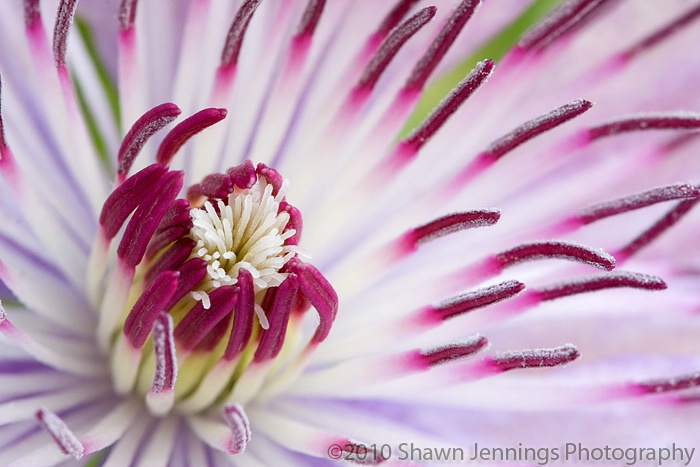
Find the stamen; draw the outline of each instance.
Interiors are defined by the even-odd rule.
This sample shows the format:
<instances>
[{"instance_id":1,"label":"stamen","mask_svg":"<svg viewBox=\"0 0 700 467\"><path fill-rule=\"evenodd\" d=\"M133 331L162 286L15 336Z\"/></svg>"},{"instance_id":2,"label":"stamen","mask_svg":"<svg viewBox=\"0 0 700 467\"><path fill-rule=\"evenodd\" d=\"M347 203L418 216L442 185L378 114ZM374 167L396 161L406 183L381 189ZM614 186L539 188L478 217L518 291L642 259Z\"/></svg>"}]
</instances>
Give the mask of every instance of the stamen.
<instances>
[{"instance_id":1,"label":"stamen","mask_svg":"<svg viewBox=\"0 0 700 467\"><path fill-rule=\"evenodd\" d=\"M130 169L133 162L141 150L148 139L154 134L180 115L181 111L175 104L169 103L165 103L153 108L148 111L134 123L125 136L118 152L118 167L117 172L119 181L122 181Z\"/></svg>"},{"instance_id":2,"label":"stamen","mask_svg":"<svg viewBox=\"0 0 700 467\"><path fill-rule=\"evenodd\" d=\"M232 437L230 449L230 454L238 454L244 452L248 443L251 441L251 436L250 423L243 407L239 404L231 404L224 407L224 419L227 425L231 430Z\"/></svg>"},{"instance_id":3,"label":"stamen","mask_svg":"<svg viewBox=\"0 0 700 467\"><path fill-rule=\"evenodd\" d=\"M589 101L581 99L571 102L546 114L524 123L506 135L493 142L488 148L477 156L479 159L487 159L494 162L517 147L533 138L566 122L588 111L594 105Z\"/></svg>"},{"instance_id":4,"label":"stamen","mask_svg":"<svg viewBox=\"0 0 700 467\"><path fill-rule=\"evenodd\" d=\"M575 346L571 344L566 344L559 347L517 351L509 351L498 354L491 358L488 363L496 372L503 372L516 369L553 367L567 364L579 358L580 354Z\"/></svg>"},{"instance_id":5,"label":"stamen","mask_svg":"<svg viewBox=\"0 0 700 467\"><path fill-rule=\"evenodd\" d=\"M485 348L488 344L488 340L484 337L478 334L463 341L429 350L420 351L417 357L419 364L427 368L433 367L456 360L468 357L473 355Z\"/></svg>"},{"instance_id":6,"label":"stamen","mask_svg":"<svg viewBox=\"0 0 700 467\"><path fill-rule=\"evenodd\" d=\"M641 53L654 47L682 29L700 17L700 6L691 9L686 13L630 48L620 54L620 58L625 61L629 61Z\"/></svg>"},{"instance_id":7,"label":"stamen","mask_svg":"<svg viewBox=\"0 0 700 467\"><path fill-rule=\"evenodd\" d=\"M66 55L68 35L75 13L77 6L77 0L62 0L59 6L54 29L53 44L54 61L57 68L64 68L66 64Z\"/></svg>"},{"instance_id":8,"label":"stamen","mask_svg":"<svg viewBox=\"0 0 700 467\"><path fill-rule=\"evenodd\" d=\"M276 290L273 303L268 309L263 303L263 309L269 310L268 317L270 326L269 329L261 333L262 336L254 356L253 361L258 363L266 360L275 358L281 349L284 339L289 319L299 286L296 274L289 274Z\"/></svg>"},{"instance_id":9,"label":"stamen","mask_svg":"<svg viewBox=\"0 0 700 467\"><path fill-rule=\"evenodd\" d=\"M644 394L656 394L683 390L700 387L700 372L695 372L687 374L667 378L662 378L636 383L629 384L630 389L636 392L640 392Z\"/></svg>"},{"instance_id":10,"label":"stamen","mask_svg":"<svg viewBox=\"0 0 700 467\"><path fill-rule=\"evenodd\" d=\"M573 280L552 285L530 291L531 295L541 302L578 294L613 288L630 288L650 290L663 290L667 288L667 284L659 277L643 274L631 272L615 272L604 275L594 276L573 279Z\"/></svg>"},{"instance_id":11,"label":"stamen","mask_svg":"<svg viewBox=\"0 0 700 467\"><path fill-rule=\"evenodd\" d=\"M432 137L454 112L485 82L492 72L494 68L494 62L487 59L479 63L450 93L431 113L416 130L415 130L405 139L400 144L408 147L415 153Z\"/></svg>"},{"instance_id":12,"label":"stamen","mask_svg":"<svg viewBox=\"0 0 700 467\"><path fill-rule=\"evenodd\" d=\"M631 242L617 252L615 256L622 260L625 260L652 242L684 217L700 200L700 198L696 198L679 202L676 206L660 219L651 227L645 231Z\"/></svg>"},{"instance_id":13,"label":"stamen","mask_svg":"<svg viewBox=\"0 0 700 467\"><path fill-rule=\"evenodd\" d=\"M468 312L494 304L512 297L518 294L525 289L525 284L514 280L509 280L501 283L483 288L457 296L440 304L423 309L420 313L421 318L441 322Z\"/></svg>"},{"instance_id":14,"label":"stamen","mask_svg":"<svg viewBox=\"0 0 700 467\"><path fill-rule=\"evenodd\" d=\"M184 174L182 171L172 171L163 176L157 190L155 198L150 203L144 202L138 207L129 222L117 250L118 257L122 259L126 265L134 267L141 262L150 239L155 232L160 222L182 187Z\"/></svg>"},{"instance_id":15,"label":"stamen","mask_svg":"<svg viewBox=\"0 0 700 467\"><path fill-rule=\"evenodd\" d=\"M601 250L569 242L555 241L544 241L522 244L489 258L496 263L496 267L500 270L523 262L544 259L562 259L574 261L590 265L604 270L611 271L615 266L615 260L612 256Z\"/></svg>"},{"instance_id":16,"label":"stamen","mask_svg":"<svg viewBox=\"0 0 700 467\"><path fill-rule=\"evenodd\" d=\"M23 0L24 8L24 20L26 28L30 28L34 25L41 21L41 16L40 11L39 0Z\"/></svg>"},{"instance_id":17,"label":"stamen","mask_svg":"<svg viewBox=\"0 0 700 467\"><path fill-rule=\"evenodd\" d=\"M142 348L153 327L156 320L161 313L166 310L165 306L171 299L176 289L178 283L179 273L175 271L164 271L157 276L148 286L140 296L125 319L123 331L128 340L134 348L138 349Z\"/></svg>"},{"instance_id":18,"label":"stamen","mask_svg":"<svg viewBox=\"0 0 700 467\"><path fill-rule=\"evenodd\" d=\"M122 0L120 5L119 14L119 20L120 30L124 31L133 28L135 20L137 6L138 0Z\"/></svg>"},{"instance_id":19,"label":"stamen","mask_svg":"<svg viewBox=\"0 0 700 467\"><path fill-rule=\"evenodd\" d=\"M128 217L136 208L142 204L149 193L155 192L155 187L162 178L167 173L167 167L157 164L152 164L128 178L110 194L103 205L99 220L104 232L105 238L110 239L115 237Z\"/></svg>"},{"instance_id":20,"label":"stamen","mask_svg":"<svg viewBox=\"0 0 700 467\"><path fill-rule=\"evenodd\" d=\"M78 460L82 458L85 453L85 449L83 445L63 421L56 414L45 408L41 408L34 414L41 425L52 437L64 454L71 455Z\"/></svg>"},{"instance_id":21,"label":"stamen","mask_svg":"<svg viewBox=\"0 0 700 467\"><path fill-rule=\"evenodd\" d=\"M203 304L199 302L187 313L176 327L173 335L186 351L191 350L200 343L211 330L223 319L230 314L236 303L238 295L238 288L231 286L222 286L209 293L210 303L209 309L205 309Z\"/></svg>"},{"instance_id":22,"label":"stamen","mask_svg":"<svg viewBox=\"0 0 700 467\"><path fill-rule=\"evenodd\" d=\"M405 90L416 92L422 89L430 76L456 39L459 34L467 22L472 16L481 3L481 0L464 0L456 8L445 25L428 50L415 66L404 87Z\"/></svg>"},{"instance_id":23,"label":"stamen","mask_svg":"<svg viewBox=\"0 0 700 467\"><path fill-rule=\"evenodd\" d=\"M401 21L410 10L419 0L400 0L385 17L380 25L374 35L383 40Z\"/></svg>"},{"instance_id":24,"label":"stamen","mask_svg":"<svg viewBox=\"0 0 700 467\"><path fill-rule=\"evenodd\" d=\"M648 115L631 117L612 122L588 129L585 134L591 141L604 137L621 134L627 132L647 130L671 129L676 130L696 130L700 129L700 115L688 113L669 113L665 114Z\"/></svg>"},{"instance_id":25,"label":"stamen","mask_svg":"<svg viewBox=\"0 0 700 467\"><path fill-rule=\"evenodd\" d=\"M421 10L396 28L382 44L373 56L364 71L355 89L365 92L372 90L380 77L388 65L408 39L409 39L433 18L437 10L435 7L428 7Z\"/></svg>"},{"instance_id":26,"label":"stamen","mask_svg":"<svg viewBox=\"0 0 700 467\"><path fill-rule=\"evenodd\" d=\"M262 0L246 0L241 6L237 12L235 17L228 32L221 57L220 67L226 69L235 66L237 62L243 40L248 26L253 14Z\"/></svg>"},{"instance_id":27,"label":"stamen","mask_svg":"<svg viewBox=\"0 0 700 467\"><path fill-rule=\"evenodd\" d=\"M301 213L298 209L285 201L282 201L279 206L279 212L285 212L289 215L289 219L284 229L283 233L293 230L294 231L294 235L286 240L286 245L298 245L299 243L303 226L303 221Z\"/></svg>"},{"instance_id":28,"label":"stamen","mask_svg":"<svg viewBox=\"0 0 700 467\"><path fill-rule=\"evenodd\" d=\"M420 246L435 239L463 230L493 225L500 219L500 211L493 209L486 209L452 214L441 217L433 221L413 229L409 231L399 239L399 243L405 248L414 251Z\"/></svg>"},{"instance_id":29,"label":"stamen","mask_svg":"<svg viewBox=\"0 0 700 467\"><path fill-rule=\"evenodd\" d=\"M253 327L253 315L255 311L255 295L252 275L248 270L241 268L238 273L237 284L239 288L238 298L235 307L234 318L230 336L223 358L230 361L239 355L244 350L250 339Z\"/></svg>"},{"instance_id":30,"label":"stamen","mask_svg":"<svg viewBox=\"0 0 700 467\"><path fill-rule=\"evenodd\" d=\"M230 176L226 174L214 173L206 176L201 183L195 184L188 188L187 193L187 198L191 204L200 205L202 197L220 199L225 199L228 195L234 191L234 184Z\"/></svg>"},{"instance_id":31,"label":"stamen","mask_svg":"<svg viewBox=\"0 0 700 467\"><path fill-rule=\"evenodd\" d=\"M327 280L314 266L307 264L295 259L290 261L290 269L296 274L301 291L306 298L317 311L319 315L320 319L319 325L311 341L312 346L321 342L328 336L338 310L338 296L332 286Z\"/></svg>"},{"instance_id":32,"label":"stamen","mask_svg":"<svg viewBox=\"0 0 700 467\"><path fill-rule=\"evenodd\" d=\"M688 184L674 184L653 189L614 200L594 205L582 211L577 215L572 217L571 221L584 225L609 217L663 202L680 199L697 199L700 195L700 190L692 185Z\"/></svg>"},{"instance_id":33,"label":"stamen","mask_svg":"<svg viewBox=\"0 0 700 467\"><path fill-rule=\"evenodd\" d=\"M178 269L179 277L178 285L171 299L163 308L165 310L170 310L179 301L191 291L195 289L198 284L203 280L206 275L207 262L199 258L191 258Z\"/></svg>"},{"instance_id":34,"label":"stamen","mask_svg":"<svg viewBox=\"0 0 700 467\"><path fill-rule=\"evenodd\" d=\"M153 264L146 273L145 278L146 283L150 282L158 275L162 272L175 270L185 263L184 262L189 259L192 250L195 246L196 242L190 238L180 238L164 253Z\"/></svg>"},{"instance_id":35,"label":"stamen","mask_svg":"<svg viewBox=\"0 0 700 467\"><path fill-rule=\"evenodd\" d=\"M260 177L262 177L273 187L272 196L277 196L283 185L284 179L278 171L268 166L263 163L258 163L256 170L256 174Z\"/></svg>"},{"instance_id":36,"label":"stamen","mask_svg":"<svg viewBox=\"0 0 700 467\"><path fill-rule=\"evenodd\" d=\"M306 8L304 12L300 23L295 34L295 38L307 37L308 38L312 36L317 26L325 6L326 0L309 0Z\"/></svg>"},{"instance_id":37,"label":"stamen","mask_svg":"<svg viewBox=\"0 0 700 467\"><path fill-rule=\"evenodd\" d=\"M184 199L176 199L163 217L150 242L146 252L146 258L150 259L164 247L180 238L188 233L193 225L189 214L190 208L188 201Z\"/></svg>"},{"instance_id":38,"label":"stamen","mask_svg":"<svg viewBox=\"0 0 700 467\"><path fill-rule=\"evenodd\" d=\"M1 98L2 90L2 81L0 75L0 163L3 163L2 159L4 159L7 146L6 139L5 140L4 122L2 116L2 102Z\"/></svg>"},{"instance_id":39,"label":"stamen","mask_svg":"<svg viewBox=\"0 0 700 467\"><path fill-rule=\"evenodd\" d=\"M155 361L155 371L152 383L151 392L155 394L173 389L176 381L178 368L177 364L173 334L173 325L172 318L168 313L161 312L158 316L153 325L153 341Z\"/></svg>"},{"instance_id":40,"label":"stamen","mask_svg":"<svg viewBox=\"0 0 700 467\"><path fill-rule=\"evenodd\" d=\"M228 169L227 173L235 186L241 189L249 189L254 185L257 180L257 174L255 168L250 160L246 160L238 166Z\"/></svg>"},{"instance_id":41,"label":"stamen","mask_svg":"<svg viewBox=\"0 0 700 467\"><path fill-rule=\"evenodd\" d=\"M175 154L191 137L224 119L227 114L227 110L223 108L208 108L200 111L187 118L177 125L165 136L158 149L156 157L157 162L163 164L169 164Z\"/></svg>"},{"instance_id":42,"label":"stamen","mask_svg":"<svg viewBox=\"0 0 700 467\"><path fill-rule=\"evenodd\" d=\"M573 28L582 26L594 11L605 4L608 0L569 0L559 6L547 17L524 34L516 46L516 50L527 52L540 51Z\"/></svg>"}]
</instances>

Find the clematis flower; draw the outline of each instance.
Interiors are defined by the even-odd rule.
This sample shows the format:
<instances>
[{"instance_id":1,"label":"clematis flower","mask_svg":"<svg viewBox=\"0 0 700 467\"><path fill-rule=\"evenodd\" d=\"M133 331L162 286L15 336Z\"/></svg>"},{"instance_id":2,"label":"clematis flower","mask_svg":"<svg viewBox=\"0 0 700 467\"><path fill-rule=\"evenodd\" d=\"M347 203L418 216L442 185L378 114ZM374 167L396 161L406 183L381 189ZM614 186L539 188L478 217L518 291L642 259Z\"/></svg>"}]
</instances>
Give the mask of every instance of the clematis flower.
<instances>
[{"instance_id":1,"label":"clematis flower","mask_svg":"<svg viewBox=\"0 0 700 467\"><path fill-rule=\"evenodd\" d=\"M578 445L580 464L596 464L581 449L693 447L700 376L696 224L699 113L696 47L700 6L693 1L564 0L497 61L477 55L454 89L425 116L421 96L526 10L526 2L435 1L298 1L124 0L118 5L86 1L85 20L72 26L78 2L25 0L0 4L0 66L3 108L0 123L0 278L6 286L0 311L0 464L5 465L311 465L338 461L430 463L436 449L461 448L471 458L479 448L514 448L515 458L489 460L534 464L564 462L564 446Z\"/></svg>"}]
</instances>

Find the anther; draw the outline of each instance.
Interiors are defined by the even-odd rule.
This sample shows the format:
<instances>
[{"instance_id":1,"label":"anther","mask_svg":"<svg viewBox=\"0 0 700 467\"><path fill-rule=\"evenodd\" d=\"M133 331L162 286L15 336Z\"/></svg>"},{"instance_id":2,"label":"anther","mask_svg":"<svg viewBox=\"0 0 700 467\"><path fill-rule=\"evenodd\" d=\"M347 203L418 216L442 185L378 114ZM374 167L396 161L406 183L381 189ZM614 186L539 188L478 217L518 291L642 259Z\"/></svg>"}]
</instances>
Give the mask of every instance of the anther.
<instances>
[{"instance_id":1,"label":"anther","mask_svg":"<svg viewBox=\"0 0 700 467\"><path fill-rule=\"evenodd\" d=\"M141 262L149 242L161 220L181 189L183 182L183 171L173 171L164 175L160 181L155 198L150 201L143 202L136 210L129 222L117 250L118 257L122 259L126 265L134 267Z\"/></svg>"},{"instance_id":2,"label":"anther","mask_svg":"<svg viewBox=\"0 0 700 467\"><path fill-rule=\"evenodd\" d=\"M260 177L264 178L273 188L272 192L272 196L277 196L277 195L282 187L284 179L278 171L268 166L263 163L258 163L256 170L256 174Z\"/></svg>"},{"instance_id":3,"label":"anther","mask_svg":"<svg viewBox=\"0 0 700 467\"><path fill-rule=\"evenodd\" d=\"M494 225L500 218L500 211L493 209L480 210L457 213L444 216L409 231L401 237L399 241L401 245L413 251L423 244L458 231L486 226Z\"/></svg>"},{"instance_id":4,"label":"anther","mask_svg":"<svg viewBox=\"0 0 700 467\"><path fill-rule=\"evenodd\" d=\"M603 137L610 136L633 131L654 130L696 130L700 129L700 115L688 113L669 113L667 114L645 115L626 118L611 122L586 130L586 135L591 140L595 140Z\"/></svg>"},{"instance_id":5,"label":"anther","mask_svg":"<svg viewBox=\"0 0 700 467\"><path fill-rule=\"evenodd\" d=\"M186 196L192 205L200 205L203 198L225 199L228 195L234 191L234 185L230 176L226 174L214 173L206 176L201 183L195 184L188 188Z\"/></svg>"},{"instance_id":6,"label":"anther","mask_svg":"<svg viewBox=\"0 0 700 467\"><path fill-rule=\"evenodd\" d=\"M430 76L456 39L459 34L465 25L481 4L481 0L463 0L454 11L445 25L431 45L425 54L416 65L403 88L409 91L418 91L422 89Z\"/></svg>"},{"instance_id":7,"label":"anther","mask_svg":"<svg viewBox=\"0 0 700 467\"><path fill-rule=\"evenodd\" d=\"M527 52L540 51L573 28L582 26L598 8L604 5L609 0L569 0L561 4L547 17L524 34L516 46L516 50Z\"/></svg>"},{"instance_id":8,"label":"anther","mask_svg":"<svg viewBox=\"0 0 700 467\"><path fill-rule=\"evenodd\" d=\"M584 263L602 269L610 271L615 268L615 260L612 256L601 250L569 242L557 241L544 241L522 244L504 251L490 258L495 264L499 271L506 268L523 262L544 259L562 259Z\"/></svg>"},{"instance_id":9,"label":"anther","mask_svg":"<svg viewBox=\"0 0 700 467\"><path fill-rule=\"evenodd\" d=\"M541 302L578 294L592 292L605 289L618 288L631 288L649 290L663 290L667 288L666 283L659 277L639 273L629 272L614 272L607 274L573 279L573 280L552 285L532 290L529 293Z\"/></svg>"},{"instance_id":10,"label":"anther","mask_svg":"<svg viewBox=\"0 0 700 467\"><path fill-rule=\"evenodd\" d=\"M571 102L546 114L524 123L509 133L490 144L489 147L477 156L480 159L487 159L494 162L517 147L533 138L586 112L594 105L586 100L580 99Z\"/></svg>"},{"instance_id":11,"label":"anther","mask_svg":"<svg viewBox=\"0 0 700 467\"><path fill-rule=\"evenodd\" d=\"M338 298L337 294L331 285L327 280L314 266L307 264L295 259L290 261L290 269L296 274L301 292L311 304L318 312L320 319L319 325L310 343L315 344L322 342L328 335L337 313L338 309Z\"/></svg>"},{"instance_id":12,"label":"anther","mask_svg":"<svg viewBox=\"0 0 700 467\"><path fill-rule=\"evenodd\" d=\"M323 10L325 6L326 0L309 0L309 1L300 21L295 34L295 38L310 38L313 34L320 20Z\"/></svg>"},{"instance_id":13,"label":"anther","mask_svg":"<svg viewBox=\"0 0 700 467\"><path fill-rule=\"evenodd\" d=\"M227 110L222 108L208 108L200 111L187 118L177 125L165 136L158 149L156 157L157 162L163 164L169 164L176 152L193 136L207 128L219 122L225 118L227 114Z\"/></svg>"},{"instance_id":14,"label":"anther","mask_svg":"<svg viewBox=\"0 0 700 467\"><path fill-rule=\"evenodd\" d=\"M700 195L700 190L692 185L688 184L673 184L649 190L618 199L597 204L590 207L582 211L571 219L575 222L584 225L612 216L635 210L655 204L667 201L682 199L697 199Z\"/></svg>"},{"instance_id":15,"label":"anther","mask_svg":"<svg viewBox=\"0 0 700 467\"><path fill-rule=\"evenodd\" d=\"M217 324L227 316L229 316L234 308L238 295L238 288L234 286L222 286L209 293L210 305L207 310L202 302L198 302L184 317L176 327L174 331L174 336L178 343L180 343L185 350L189 351L196 347Z\"/></svg>"},{"instance_id":16,"label":"anther","mask_svg":"<svg viewBox=\"0 0 700 467\"><path fill-rule=\"evenodd\" d=\"M165 310L170 310L179 301L191 291L195 289L198 284L203 280L206 275L207 262L200 258L192 258L185 262L177 271L179 274L179 278L177 287L170 300L163 308Z\"/></svg>"},{"instance_id":17,"label":"anther","mask_svg":"<svg viewBox=\"0 0 700 467\"><path fill-rule=\"evenodd\" d=\"M178 369L173 334L173 324L171 316L167 313L161 312L158 316L153 325L153 342L155 361L155 371L150 392L156 394L173 389L177 378L177 373Z\"/></svg>"},{"instance_id":18,"label":"anther","mask_svg":"<svg viewBox=\"0 0 700 467\"><path fill-rule=\"evenodd\" d=\"M136 157L150 137L180 115L181 111L175 104L169 103L165 103L153 108L148 111L135 122L125 136L118 152L118 165L117 172L119 181L122 181L130 169Z\"/></svg>"},{"instance_id":19,"label":"anther","mask_svg":"<svg viewBox=\"0 0 700 467\"><path fill-rule=\"evenodd\" d=\"M401 21L408 13L411 9L420 0L400 0L390 11L385 17L375 33L375 36L382 39L388 35Z\"/></svg>"},{"instance_id":20,"label":"anther","mask_svg":"<svg viewBox=\"0 0 700 467\"><path fill-rule=\"evenodd\" d=\"M241 189L249 189L254 185L257 180L257 174L255 168L250 160L245 160L244 162L237 166L228 169L227 173L235 186Z\"/></svg>"},{"instance_id":21,"label":"anther","mask_svg":"<svg viewBox=\"0 0 700 467\"><path fill-rule=\"evenodd\" d=\"M525 289L525 284L514 280L510 280L491 286L486 287L454 297L435 306L428 307L420 312L422 317L444 321L474 310L488 306L513 297Z\"/></svg>"},{"instance_id":22,"label":"anther","mask_svg":"<svg viewBox=\"0 0 700 467\"><path fill-rule=\"evenodd\" d=\"M253 359L254 362L262 362L276 357L283 343L289 319L298 288L298 282L296 274L289 274L276 291L273 302L268 309L263 301L263 309L268 310L269 329L262 332L263 333Z\"/></svg>"},{"instance_id":23,"label":"anther","mask_svg":"<svg viewBox=\"0 0 700 467\"><path fill-rule=\"evenodd\" d=\"M244 36L252 16L262 0L245 0L237 12L229 30L227 35L221 57L220 67L226 69L235 66L237 62Z\"/></svg>"},{"instance_id":24,"label":"anther","mask_svg":"<svg viewBox=\"0 0 700 467\"><path fill-rule=\"evenodd\" d=\"M77 0L62 0L59 7L54 28L53 43L53 47L54 61L57 68L64 68L66 64L66 53L69 30L73 20L77 6Z\"/></svg>"},{"instance_id":25,"label":"anther","mask_svg":"<svg viewBox=\"0 0 700 467\"><path fill-rule=\"evenodd\" d=\"M150 266L144 278L147 283L151 281L162 272L167 271L172 271L177 269L189 259L192 250L195 246L196 242L190 238L180 238Z\"/></svg>"},{"instance_id":26,"label":"anther","mask_svg":"<svg viewBox=\"0 0 700 467\"><path fill-rule=\"evenodd\" d=\"M421 10L396 28L382 44L372 57L362 74L356 86L357 89L365 92L373 89L381 75L403 45L409 39L434 17L437 10L435 7L428 7Z\"/></svg>"},{"instance_id":27,"label":"anther","mask_svg":"<svg viewBox=\"0 0 700 467\"><path fill-rule=\"evenodd\" d=\"M671 392L700 387L700 372L695 372L687 374L667 378L662 378L629 384L629 388L635 392L646 394L655 394Z\"/></svg>"},{"instance_id":28,"label":"anther","mask_svg":"<svg viewBox=\"0 0 700 467\"><path fill-rule=\"evenodd\" d=\"M119 22L120 30L125 31L125 30L133 28L135 20L136 13L138 0L122 0L120 5L119 14Z\"/></svg>"},{"instance_id":29,"label":"anther","mask_svg":"<svg viewBox=\"0 0 700 467\"><path fill-rule=\"evenodd\" d=\"M41 408L34 414L41 425L51 436L64 454L71 455L76 459L80 459L84 456L85 450L84 446L68 427L63 420L54 413L45 408Z\"/></svg>"},{"instance_id":30,"label":"anther","mask_svg":"<svg viewBox=\"0 0 700 467\"><path fill-rule=\"evenodd\" d=\"M575 346L571 344L566 344L558 347L516 351L509 351L497 354L487 362L496 372L503 372L516 369L552 367L564 365L573 361L580 357L580 354Z\"/></svg>"},{"instance_id":31,"label":"anther","mask_svg":"<svg viewBox=\"0 0 700 467\"><path fill-rule=\"evenodd\" d=\"M458 108L485 82L492 72L494 68L494 62L487 59L479 63L450 93L410 135L399 144L410 148L411 152L415 153L429 140Z\"/></svg>"},{"instance_id":32,"label":"anther","mask_svg":"<svg viewBox=\"0 0 700 467\"><path fill-rule=\"evenodd\" d=\"M153 327L156 320L163 310L168 311L165 307L172 297L176 289L178 283L179 273L175 271L165 271L156 276L140 296L125 319L123 331L129 342L134 348L139 349L143 346Z\"/></svg>"},{"instance_id":33,"label":"anther","mask_svg":"<svg viewBox=\"0 0 700 467\"><path fill-rule=\"evenodd\" d=\"M244 350L250 339L253 327L253 315L255 311L255 295L252 274L244 268L238 270L237 285L239 288L238 298L235 305L233 323L230 336L223 358L230 361L239 355Z\"/></svg>"},{"instance_id":34,"label":"anther","mask_svg":"<svg viewBox=\"0 0 700 467\"><path fill-rule=\"evenodd\" d=\"M142 203L149 193L155 192L155 187L166 173L168 168L159 164L152 164L126 179L124 183L115 188L105 201L100 215L99 222L103 228L105 237L110 240L116 235L130 214Z\"/></svg>"},{"instance_id":35,"label":"anther","mask_svg":"<svg viewBox=\"0 0 700 467\"><path fill-rule=\"evenodd\" d=\"M39 0L23 0L24 10L24 20L26 28L31 28L36 24L40 24L41 18Z\"/></svg>"},{"instance_id":36,"label":"anther","mask_svg":"<svg viewBox=\"0 0 700 467\"><path fill-rule=\"evenodd\" d=\"M239 454L245 451L247 445L251 440L251 436L250 423L243 407L239 404L231 404L224 407L224 419L231 432L232 437L231 439L230 454Z\"/></svg>"},{"instance_id":37,"label":"anther","mask_svg":"<svg viewBox=\"0 0 700 467\"><path fill-rule=\"evenodd\" d=\"M463 341L440 347L429 350L420 351L416 357L418 363L426 368L434 367L442 364L472 356L485 348L488 344L488 340L484 337L478 334Z\"/></svg>"},{"instance_id":38,"label":"anther","mask_svg":"<svg viewBox=\"0 0 700 467\"><path fill-rule=\"evenodd\" d=\"M700 200L700 197L679 202L678 204L653 225L624 247L616 252L615 256L622 260L627 259L652 242L683 218Z\"/></svg>"}]
</instances>

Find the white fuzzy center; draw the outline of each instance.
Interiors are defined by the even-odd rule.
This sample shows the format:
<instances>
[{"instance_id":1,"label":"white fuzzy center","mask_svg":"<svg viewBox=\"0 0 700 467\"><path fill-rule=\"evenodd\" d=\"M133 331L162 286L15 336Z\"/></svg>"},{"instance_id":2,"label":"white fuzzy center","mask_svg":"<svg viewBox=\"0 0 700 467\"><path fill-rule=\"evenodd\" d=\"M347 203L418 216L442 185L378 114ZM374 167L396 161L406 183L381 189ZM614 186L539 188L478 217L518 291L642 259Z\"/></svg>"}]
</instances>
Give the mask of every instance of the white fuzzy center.
<instances>
[{"instance_id":1,"label":"white fuzzy center","mask_svg":"<svg viewBox=\"0 0 700 467\"><path fill-rule=\"evenodd\" d=\"M207 262L207 275L199 290L207 293L222 285L232 285L236 283L239 269L244 268L252 274L256 292L271 287L278 286L285 278L287 274L278 272L296 252L296 247L283 244L286 240L295 234L294 230L284 231L290 216L285 212L278 213L280 203L286 191L286 181L276 196L272 196L273 187L262 178L253 187L230 194L226 205L221 201L217 202L218 212L208 200L202 209L193 209L189 212L193 222L190 236L197 242L191 257L199 257Z\"/></svg>"}]
</instances>

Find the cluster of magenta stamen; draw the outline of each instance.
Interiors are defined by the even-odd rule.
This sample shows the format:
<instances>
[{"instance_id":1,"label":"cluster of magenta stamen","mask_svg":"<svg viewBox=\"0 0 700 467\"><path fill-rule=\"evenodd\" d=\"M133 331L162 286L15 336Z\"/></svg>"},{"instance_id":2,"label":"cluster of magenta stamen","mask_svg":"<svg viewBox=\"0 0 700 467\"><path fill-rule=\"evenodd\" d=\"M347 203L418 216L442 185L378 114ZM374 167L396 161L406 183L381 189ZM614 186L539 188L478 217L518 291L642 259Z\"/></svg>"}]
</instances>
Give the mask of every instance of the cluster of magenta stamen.
<instances>
[{"instance_id":1,"label":"cluster of magenta stamen","mask_svg":"<svg viewBox=\"0 0 700 467\"><path fill-rule=\"evenodd\" d=\"M179 410L193 414L215 406L224 406L230 419L236 411L231 405L248 400L265 377L265 372L283 349L288 332L301 332L296 327L307 310L313 306L321 319L317 328L302 349L291 349L300 358L327 337L338 307L337 296L329 283L316 268L298 259L296 249L303 225L300 212L284 198L286 183L276 169L246 161L222 173L212 174L187 189L186 198L177 198L183 186L183 172L171 170L167 164L189 137L226 117L222 109L204 109L180 123L164 138L157 152L157 162L127 177L132 163L147 139L179 114L178 107L166 103L147 112L127 133L119 153L116 187L104 204L100 218L100 229L92 258L91 273L106 280L92 282L100 310L99 342L111 355L114 384L118 393L145 393L148 407L157 415L166 414L176 403ZM108 265L110 242L117 241L115 265ZM248 385L248 390L239 390L239 384Z\"/></svg>"},{"instance_id":2,"label":"cluster of magenta stamen","mask_svg":"<svg viewBox=\"0 0 700 467\"><path fill-rule=\"evenodd\" d=\"M241 453L252 436L244 405L257 394L275 362L279 362L290 336L299 337L305 312L313 305L321 319L315 332L283 358L291 376L301 370L311 350L328 336L338 308L338 297L318 270L295 256L303 222L299 211L284 199L285 181L274 168L246 161L222 173L212 174L186 190L186 198L178 198L183 188L183 173L169 169L170 160L190 137L225 118L226 109L207 108L182 121L161 141L155 163L129 176L130 168L147 140L181 114L174 104L163 104L148 111L130 128L119 151L115 188L104 204L88 273L89 291L100 312L97 341L110 356L116 392L140 394L153 414L162 415L173 409L189 415L217 409L232 432L225 451ZM437 279L433 285L453 294L501 274L506 269L521 262L558 259L590 265L607 272L530 289L515 279L464 292L438 304L423 306L380 329L368 329L368 339L400 332L408 337L475 310L490 307L484 321L526 311L542 302L617 286L658 291L667 286L660 278L635 272L609 272L661 235L687 213L700 199L700 190L689 184L676 184L595 205L545 229L546 237L561 235L606 218L662 202L678 202L669 212L613 255L568 241L546 240L520 244ZM275 205L274 215L283 217L275 280L262 283L255 267L238 267L235 276L217 272L232 255L214 256L195 237L197 214L208 215L220 239L231 235L221 220L236 198L262 186ZM426 7L404 20L417 0L399 0L363 48L364 70L340 112L345 119L359 114L381 76L403 45L436 15L436 7ZM401 141L368 171L370 184L390 181L419 155L419 151L492 74L496 63L485 59L456 86L419 127ZM593 104L580 98L520 125L492 143L428 197L449 198L520 145L588 111ZM362 366L361 376L338 367L337 379L320 381L321 385L363 384L362 378L380 379L427 370L472 357L489 346L486 337L476 335L445 346L410 351ZM409 77L384 119L386 128L404 123L431 75L480 4L480 0L461 0ZM609 0L568 0L522 38L501 65L514 67L526 57L532 58L600 13ZM566 344L553 348L510 351L467 360L452 368L453 377L467 382L516 369L561 366L580 357L575 345ZM465 229L494 225L501 218L498 210L486 209L446 215L406 232L384 250L390 261L399 261L434 239ZM633 131L700 128L699 116L671 113L624 118L576 133L569 147L579 148L606 137ZM214 85L223 97L230 91L247 27L261 0L245 0L236 14L226 39ZM599 389L598 400L685 389L700 384L700 373ZM298 70L305 58L326 1L310 0L289 48L291 70ZM700 15L699 6L620 54L598 71L601 76L630 62L643 51L652 48ZM75 436L59 417L42 407L36 417L65 453L79 457L96 449ZM65 58L68 32L77 0L61 0L54 36L54 56L60 79L69 84ZM136 0L122 0L120 18L120 45L125 68L134 57ZM0 330L32 353L40 354L41 345L13 326L0 306ZM5 139L0 116L0 167L15 189L15 163ZM25 20L30 39L43 31L37 0L25 0ZM352 440L340 439L339 445L353 447ZM317 384L310 375L307 386Z\"/></svg>"}]
</instances>

